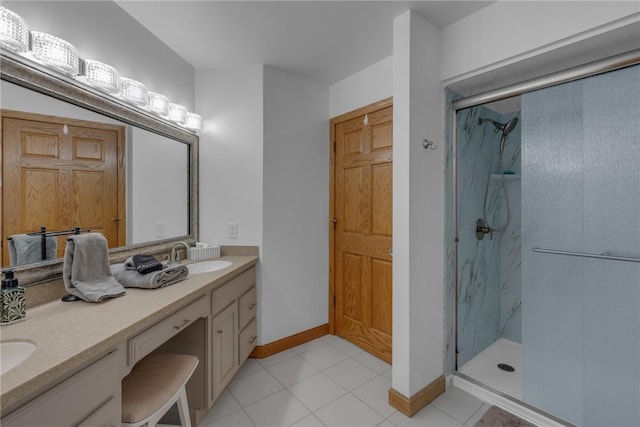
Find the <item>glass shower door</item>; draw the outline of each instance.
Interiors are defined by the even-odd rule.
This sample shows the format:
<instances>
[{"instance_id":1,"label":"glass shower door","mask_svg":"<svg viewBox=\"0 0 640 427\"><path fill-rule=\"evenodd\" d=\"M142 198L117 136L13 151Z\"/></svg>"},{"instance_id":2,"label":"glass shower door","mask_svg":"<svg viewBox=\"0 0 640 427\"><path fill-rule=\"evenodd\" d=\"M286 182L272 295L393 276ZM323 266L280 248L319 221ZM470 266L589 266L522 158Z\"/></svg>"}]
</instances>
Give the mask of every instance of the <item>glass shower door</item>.
<instances>
[{"instance_id":1,"label":"glass shower door","mask_svg":"<svg viewBox=\"0 0 640 427\"><path fill-rule=\"evenodd\" d=\"M522 95L522 291L523 401L579 426L640 426L640 270L640 263L632 261L640 256L640 65ZM563 251L584 254L606 255L612 258L594 258L558 253Z\"/></svg>"}]
</instances>

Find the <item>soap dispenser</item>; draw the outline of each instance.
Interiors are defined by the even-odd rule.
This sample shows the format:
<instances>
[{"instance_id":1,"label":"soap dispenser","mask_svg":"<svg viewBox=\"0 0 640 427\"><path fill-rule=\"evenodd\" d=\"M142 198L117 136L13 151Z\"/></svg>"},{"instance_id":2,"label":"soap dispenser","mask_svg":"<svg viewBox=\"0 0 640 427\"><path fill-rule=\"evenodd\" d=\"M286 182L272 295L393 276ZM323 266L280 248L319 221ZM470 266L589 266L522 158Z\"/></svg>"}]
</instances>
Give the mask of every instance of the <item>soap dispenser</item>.
<instances>
[{"instance_id":1,"label":"soap dispenser","mask_svg":"<svg viewBox=\"0 0 640 427\"><path fill-rule=\"evenodd\" d=\"M0 324L4 324L13 323L22 320L26 317L26 305L25 288L18 285L18 279L14 275L14 270L7 270L3 279L2 278L0 293L0 305L1 311L0 320Z\"/></svg>"}]
</instances>

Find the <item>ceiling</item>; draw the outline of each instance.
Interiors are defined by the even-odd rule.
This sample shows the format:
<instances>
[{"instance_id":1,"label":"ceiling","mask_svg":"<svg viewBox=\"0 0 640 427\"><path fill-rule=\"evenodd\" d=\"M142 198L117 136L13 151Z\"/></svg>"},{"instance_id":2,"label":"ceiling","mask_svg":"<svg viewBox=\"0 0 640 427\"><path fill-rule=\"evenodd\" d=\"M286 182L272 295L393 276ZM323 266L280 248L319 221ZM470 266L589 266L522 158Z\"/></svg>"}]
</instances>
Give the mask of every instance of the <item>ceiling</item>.
<instances>
[{"instance_id":1,"label":"ceiling","mask_svg":"<svg viewBox=\"0 0 640 427\"><path fill-rule=\"evenodd\" d=\"M393 47L393 19L410 8L438 27L442 28L489 5L492 1L232 1L143 1L115 0L123 9L197 69L245 64L263 64L290 71L327 85L333 84L391 55Z\"/></svg>"}]
</instances>

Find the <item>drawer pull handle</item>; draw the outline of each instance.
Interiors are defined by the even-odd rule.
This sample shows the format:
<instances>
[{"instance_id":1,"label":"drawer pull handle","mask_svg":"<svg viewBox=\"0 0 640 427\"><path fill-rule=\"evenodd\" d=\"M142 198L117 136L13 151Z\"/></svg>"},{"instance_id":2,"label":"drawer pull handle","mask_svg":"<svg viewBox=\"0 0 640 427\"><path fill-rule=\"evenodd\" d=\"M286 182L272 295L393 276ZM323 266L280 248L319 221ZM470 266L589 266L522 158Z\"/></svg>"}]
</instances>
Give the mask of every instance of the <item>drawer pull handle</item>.
<instances>
[{"instance_id":1,"label":"drawer pull handle","mask_svg":"<svg viewBox=\"0 0 640 427\"><path fill-rule=\"evenodd\" d=\"M174 326L175 331L176 330L179 330L184 327L190 323L190 321L189 319L185 319L182 325L178 326Z\"/></svg>"},{"instance_id":2,"label":"drawer pull handle","mask_svg":"<svg viewBox=\"0 0 640 427\"><path fill-rule=\"evenodd\" d=\"M253 303L250 307L249 305L249 310L253 310L257 305L257 302Z\"/></svg>"},{"instance_id":3,"label":"drawer pull handle","mask_svg":"<svg viewBox=\"0 0 640 427\"><path fill-rule=\"evenodd\" d=\"M221 330L217 330L218 335L219 334L223 334L223 331Z\"/></svg>"},{"instance_id":4,"label":"drawer pull handle","mask_svg":"<svg viewBox=\"0 0 640 427\"><path fill-rule=\"evenodd\" d=\"M250 341L249 339L249 343L252 344L256 341L257 337L258 336L254 336Z\"/></svg>"}]
</instances>

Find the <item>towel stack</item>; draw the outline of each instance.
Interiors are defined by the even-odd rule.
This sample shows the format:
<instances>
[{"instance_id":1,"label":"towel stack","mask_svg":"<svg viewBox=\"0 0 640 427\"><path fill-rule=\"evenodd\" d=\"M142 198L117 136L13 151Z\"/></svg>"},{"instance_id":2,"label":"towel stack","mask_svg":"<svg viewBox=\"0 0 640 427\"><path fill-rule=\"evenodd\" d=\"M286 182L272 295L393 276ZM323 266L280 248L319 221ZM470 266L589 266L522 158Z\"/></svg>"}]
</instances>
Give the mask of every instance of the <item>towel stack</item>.
<instances>
[{"instance_id":1,"label":"towel stack","mask_svg":"<svg viewBox=\"0 0 640 427\"><path fill-rule=\"evenodd\" d=\"M89 233L87 234L75 235L67 239L63 267L63 279L66 290L71 294L88 302L101 302L107 299L124 295L126 291L120 283L112 276L109 261L107 240L101 233Z\"/></svg>"},{"instance_id":2,"label":"towel stack","mask_svg":"<svg viewBox=\"0 0 640 427\"><path fill-rule=\"evenodd\" d=\"M148 255L144 255L139 258L144 260L144 265L153 264L152 260L161 265L161 269L152 270L143 275L140 271L149 271L146 269L141 269L136 256L127 259L124 263L111 265L111 271L116 280L122 284L125 288L137 288L152 289L165 287L180 281L186 279L189 273L188 268L181 264L169 266L165 263L160 263L152 257Z\"/></svg>"}]
</instances>

